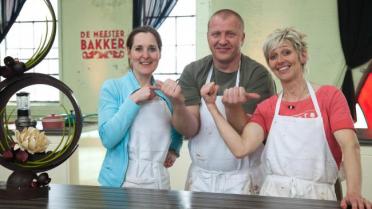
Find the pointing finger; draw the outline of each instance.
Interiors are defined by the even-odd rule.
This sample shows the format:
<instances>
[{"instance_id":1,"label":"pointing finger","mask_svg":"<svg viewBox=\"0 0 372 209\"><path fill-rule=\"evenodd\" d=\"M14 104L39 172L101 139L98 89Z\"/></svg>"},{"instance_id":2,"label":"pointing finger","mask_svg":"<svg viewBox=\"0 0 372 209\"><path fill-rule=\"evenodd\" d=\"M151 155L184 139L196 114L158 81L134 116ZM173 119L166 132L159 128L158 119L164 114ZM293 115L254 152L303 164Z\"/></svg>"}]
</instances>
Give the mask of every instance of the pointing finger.
<instances>
[{"instance_id":1,"label":"pointing finger","mask_svg":"<svg viewBox=\"0 0 372 209\"><path fill-rule=\"evenodd\" d=\"M156 80L155 82L157 87L158 86L160 88L165 84L160 80Z\"/></svg>"}]
</instances>

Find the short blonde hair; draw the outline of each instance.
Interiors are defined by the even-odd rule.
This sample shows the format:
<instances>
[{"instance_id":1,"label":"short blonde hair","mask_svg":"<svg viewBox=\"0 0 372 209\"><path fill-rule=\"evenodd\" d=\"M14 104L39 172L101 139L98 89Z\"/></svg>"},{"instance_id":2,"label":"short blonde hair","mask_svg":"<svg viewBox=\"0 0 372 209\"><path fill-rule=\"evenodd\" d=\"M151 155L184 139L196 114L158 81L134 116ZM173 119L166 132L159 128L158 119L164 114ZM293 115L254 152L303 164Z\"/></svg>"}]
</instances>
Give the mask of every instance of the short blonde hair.
<instances>
[{"instance_id":1,"label":"short blonde hair","mask_svg":"<svg viewBox=\"0 0 372 209\"><path fill-rule=\"evenodd\" d=\"M275 48L284 41L289 41L293 46L297 52L299 54L300 54L305 51L307 51L307 43L303 40L306 36L305 34L298 31L292 28L283 28L281 29L277 29L267 37L263 45L263 50L266 61L268 63L270 51Z\"/></svg>"},{"instance_id":2,"label":"short blonde hair","mask_svg":"<svg viewBox=\"0 0 372 209\"><path fill-rule=\"evenodd\" d=\"M223 9L216 11L210 18L208 22L208 30L209 32L210 23L213 18L217 16L222 17L222 19L226 19L232 16L238 19L239 23L241 28L240 28L244 33L244 22L241 16L236 12L230 9Z\"/></svg>"}]
</instances>

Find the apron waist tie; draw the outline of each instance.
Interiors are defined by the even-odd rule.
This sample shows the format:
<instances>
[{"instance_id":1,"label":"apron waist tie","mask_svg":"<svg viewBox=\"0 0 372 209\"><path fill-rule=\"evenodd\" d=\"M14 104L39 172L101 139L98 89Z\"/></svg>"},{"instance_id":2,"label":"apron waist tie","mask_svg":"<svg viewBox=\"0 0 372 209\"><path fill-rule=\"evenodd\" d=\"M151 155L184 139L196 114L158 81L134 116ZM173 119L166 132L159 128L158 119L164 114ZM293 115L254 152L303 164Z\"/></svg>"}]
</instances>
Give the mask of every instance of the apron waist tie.
<instances>
[{"instance_id":1,"label":"apron waist tie","mask_svg":"<svg viewBox=\"0 0 372 209\"><path fill-rule=\"evenodd\" d=\"M191 184L186 186L193 191L214 192L232 193L241 194L247 192L244 190L247 183L248 185L250 180L249 177L249 170L247 169L242 170L224 171L208 170L197 166L192 164L190 170L188 181L189 181L191 177Z\"/></svg>"},{"instance_id":2,"label":"apron waist tie","mask_svg":"<svg viewBox=\"0 0 372 209\"><path fill-rule=\"evenodd\" d=\"M156 161L140 160L136 160L130 159L128 165L128 167L126 175L128 177L136 177L134 178L140 177L142 180L144 177L149 178L160 178L167 173L167 169L164 167L163 163Z\"/></svg>"},{"instance_id":3,"label":"apron waist tie","mask_svg":"<svg viewBox=\"0 0 372 209\"><path fill-rule=\"evenodd\" d=\"M193 170L196 170L194 171L205 173L209 175L219 175L223 174L224 175L228 174L230 175L243 174L247 174L251 171L247 168L248 169L240 169L227 171L219 170L212 170L203 168L193 163L192 166Z\"/></svg>"},{"instance_id":4,"label":"apron waist tie","mask_svg":"<svg viewBox=\"0 0 372 209\"><path fill-rule=\"evenodd\" d=\"M293 198L297 196L304 196L304 192L302 191L298 191L297 189L298 179L294 178L291 178L290 181L290 197Z\"/></svg>"},{"instance_id":5,"label":"apron waist tie","mask_svg":"<svg viewBox=\"0 0 372 209\"><path fill-rule=\"evenodd\" d=\"M129 160L130 162L138 164L144 163L148 164L146 163L157 164L164 164L164 160L163 162L162 159L156 159L154 158L150 160L151 159L139 159L132 156L129 156Z\"/></svg>"},{"instance_id":6,"label":"apron waist tie","mask_svg":"<svg viewBox=\"0 0 372 209\"><path fill-rule=\"evenodd\" d=\"M330 183L324 183L308 180L292 177L276 175L267 175L266 180L274 183L283 188L287 187L289 190L289 197L293 198L304 197L312 190L321 191L325 189L323 188L328 188L334 191L334 185Z\"/></svg>"}]
</instances>

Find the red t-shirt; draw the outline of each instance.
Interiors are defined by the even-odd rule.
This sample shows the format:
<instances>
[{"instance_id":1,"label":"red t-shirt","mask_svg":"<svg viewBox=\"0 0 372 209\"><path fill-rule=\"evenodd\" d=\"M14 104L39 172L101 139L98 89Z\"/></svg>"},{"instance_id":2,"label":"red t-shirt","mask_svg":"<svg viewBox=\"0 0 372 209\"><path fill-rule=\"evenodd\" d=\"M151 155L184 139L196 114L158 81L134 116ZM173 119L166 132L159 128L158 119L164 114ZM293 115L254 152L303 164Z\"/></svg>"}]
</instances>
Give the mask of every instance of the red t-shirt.
<instances>
[{"instance_id":1,"label":"red t-shirt","mask_svg":"<svg viewBox=\"0 0 372 209\"><path fill-rule=\"evenodd\" d=\"M342 154L341 149L333 134L336 131L342 129L354 129L354 125L348 106L346 99L340 90L333 86L321 86L316 92L316 96L323 119L326 137L331 151L338 166L340 165L342 158ZM275 106L278 98L277 94L258 104L258 105L252 117L251 121L259 124L263 129L265 133L265 139L271 127L271 126L275 110ZM280 115L292 116L296 117L309 118L317 117L315 109L310 97L297 102L288 102L282 100L279 112ZM290 109L289 106L295 107Z\"/></svg>"}]
</instances>

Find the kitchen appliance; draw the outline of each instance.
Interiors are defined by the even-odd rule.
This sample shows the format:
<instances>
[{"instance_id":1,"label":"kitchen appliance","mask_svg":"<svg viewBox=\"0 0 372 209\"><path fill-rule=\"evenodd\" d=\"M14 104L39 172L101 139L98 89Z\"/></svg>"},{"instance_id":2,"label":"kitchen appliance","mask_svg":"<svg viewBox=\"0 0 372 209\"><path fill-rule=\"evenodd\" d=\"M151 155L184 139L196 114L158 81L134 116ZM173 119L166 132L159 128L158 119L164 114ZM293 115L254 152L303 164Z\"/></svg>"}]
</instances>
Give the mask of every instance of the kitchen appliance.
<instances>
[{"instance_id":1,"label":"kitchen appliance","mask_svg":"<svg viewBox=\"0 0 372 209\"><path fill-rule=\"evenodd\" d=\"M20 92L16 94L17 108L17 118L15 121L16 129L20 131L24 130L23 129L31 126L32 127L36 127L36 120L32 120L30 117L30 108L29 93L27 92Z\"/></svg>"}]
</instances>

